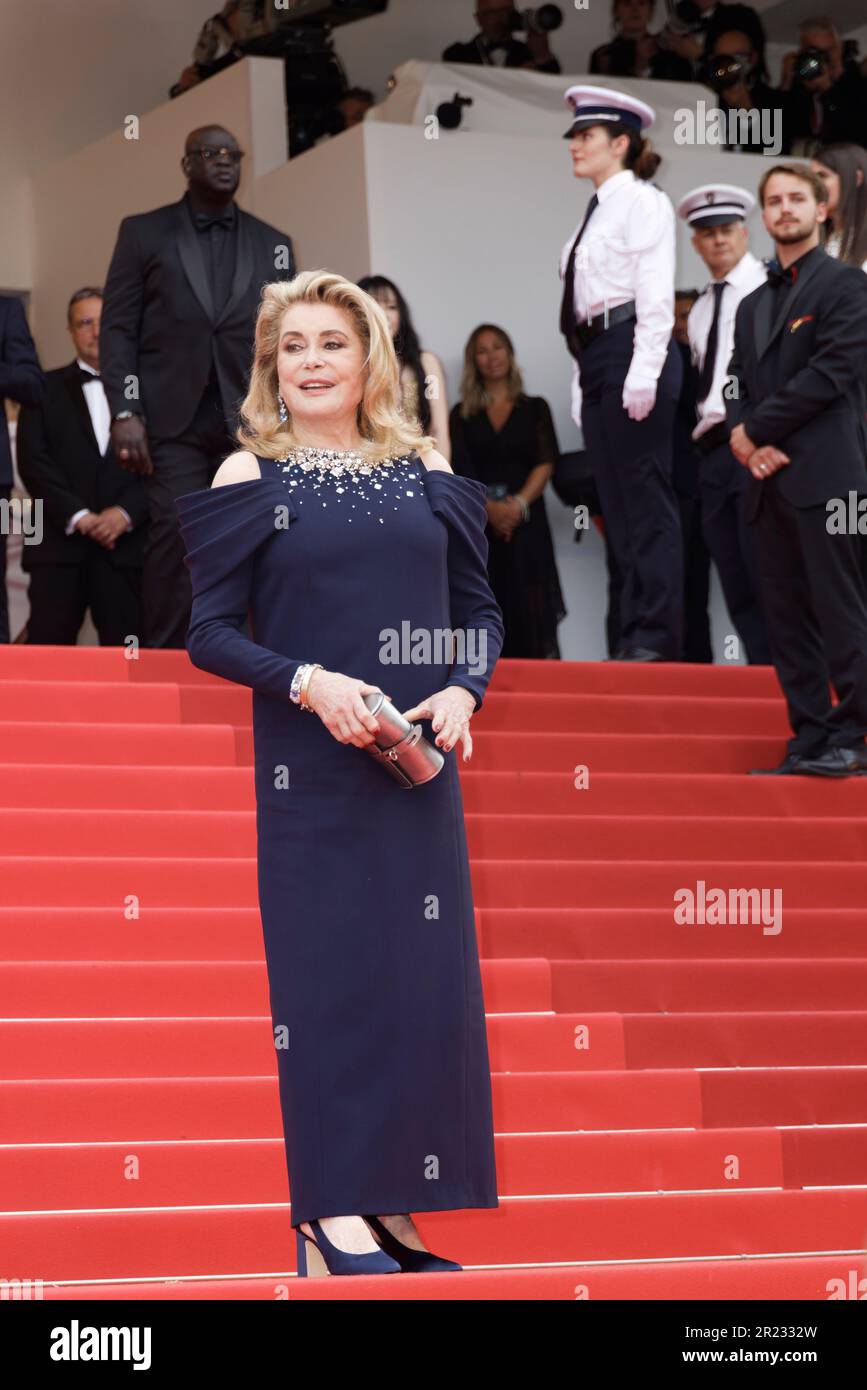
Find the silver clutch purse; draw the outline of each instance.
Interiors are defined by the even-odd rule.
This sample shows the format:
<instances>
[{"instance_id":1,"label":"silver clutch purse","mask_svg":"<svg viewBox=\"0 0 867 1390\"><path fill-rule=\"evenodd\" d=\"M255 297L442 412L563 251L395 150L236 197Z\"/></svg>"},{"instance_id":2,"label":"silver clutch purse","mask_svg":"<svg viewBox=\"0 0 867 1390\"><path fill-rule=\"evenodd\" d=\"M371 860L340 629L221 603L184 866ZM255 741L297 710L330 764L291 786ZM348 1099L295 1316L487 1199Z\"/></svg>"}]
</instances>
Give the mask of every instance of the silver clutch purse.
<instances>
[{"instance_id":1,"label":"silver clutch purse","mask_svg":"<svg viewBox=\"0 0 867 1390\"><path fill-rule=\"evenodd\" d=\"M366 751L379 761L402 787L410 789L434 778L444 765L444 755L422 735L421 725L409 723L381 690L363 695L366 706L379 722L379 729L374 742L366 746Z\"/></svg>"}]
</instances>

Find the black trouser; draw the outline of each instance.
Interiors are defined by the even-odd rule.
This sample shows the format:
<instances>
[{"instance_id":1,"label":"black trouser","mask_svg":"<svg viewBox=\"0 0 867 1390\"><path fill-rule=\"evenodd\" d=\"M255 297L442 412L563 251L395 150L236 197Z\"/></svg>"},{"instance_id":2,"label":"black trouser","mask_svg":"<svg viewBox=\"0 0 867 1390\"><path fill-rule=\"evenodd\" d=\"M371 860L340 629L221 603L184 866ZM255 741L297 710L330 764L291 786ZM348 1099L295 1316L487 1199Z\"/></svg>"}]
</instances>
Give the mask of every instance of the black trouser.
<instances>
[{"instance_id":1,"label":"black trouser","mask_svg":"<svg viewBox=\"0 0 867 1390\"><path fill-rule=\"evenodd\" d=\"M583 400L582 429L597 488L605 528L623 580L620 611L620 650L643 647L673 661L680 658L683 615L683 555L678 505L672 486L672 431L682 378L682 362L674 344L670 344L658 383L655 407L644 421L632 421L622 406L623 383L631 361L635 323L630 321L610 327L581 350L579 362Z\"/></svg>"},{"instance_id":2,"label":"black trouser","mask_svg":"<svg viewBox=\"0 0 867 1390\"><path fill-rule=\"evenodd\" d=\"M745 520L744 503L750 476L747 469L738 462L727 443L723 443L701 459L699 474L704 538L719 575L730 618L744 646L749 664L770 664L772 658L759 596L759 582L756 540Z\"/></svg>"},{"instance_id":3,"label":"black trouser","mask_svg":"<svg viewBox=\"0 0 867 1390\"><path fill-rule=\"evenodd\" d=\"M787 701L793 735L788 750L810 756L829 746L862 747L867 731L867 594L862 567L863 539L857 535L830 535L825 527L829 516L824 504L797 509L779 491L777 474L764 481L756 522L761 596L773 661ZM828 680L837 692L838 704L832 707Z\"/></svg>"},{"instance_id":4,"label":"black trouser","mask_svg":"<svg viewBox=\"0 0 867 1390\"><path fill-rule=\"evenodd\" d=\"M710 578L710 555L703 536L701 499L697 497L678 496L684 559L684 606L683 661L691 663L713 663L713 656L708 609Z\"/></svg>"},{"instance_id":5,"label":"black trouser","mask_svg":"<svg viewBox=\"0 0 867 1390\"><path fill-rule=\"evenodd\" d=\"M27 626L27 643L45 645L74 645L88 608L102 646L123 646L130 635L141 641L141 571L139 567L114 565L104 548L90 539L85 557L79 564L36 564L30 572L29 592L30 614Z\"/></svg>"},{"instance_id":6,"label":"black trouser","mask_svg":"<svg viewBox=\"0 0 867 1390\"><path fill-rule=\"evenodd\" d=\"M683 542L684 574L684 619L682 660L688 663L713 664L713 655L708 608L710 581L710 557L702 533L700 498L677 495ZM620 648L620 602L622 580L607 532L604 536L608 579L606 623L607 653L612 657Z\"/></svg>"},{"instance_id":7,"label":"black trouser","mask_svg":"<svg viewBox=\"0 0 867 1390\"><path fill-rule=\"evenodd\" d=\"M144 560L142 594L145 647L183 648L190 617L192 590L189 572L184 564L184 546L180 535L175 499L187 493L208 487L222 460L239 447L227 432L221 401L216 387L209 384L189 427L177 438L148 437L154 473L144 477L149 505L150 525Z\"/></svg>"},{"instance_id":8,"label":"black trouser","mask_svg":"<svg viewBox=\"0 0 867 1390\"><path fill-rule=\"evenodd\" d=\"M8 604L8 598L5 579L6 573L7 532L0 525L0 643L9 643L10 639ZM11 494L11 484L0 484L0 501L9 501ZM6 427L3 420L2 427Z\"/></svg>"}]
</instances>

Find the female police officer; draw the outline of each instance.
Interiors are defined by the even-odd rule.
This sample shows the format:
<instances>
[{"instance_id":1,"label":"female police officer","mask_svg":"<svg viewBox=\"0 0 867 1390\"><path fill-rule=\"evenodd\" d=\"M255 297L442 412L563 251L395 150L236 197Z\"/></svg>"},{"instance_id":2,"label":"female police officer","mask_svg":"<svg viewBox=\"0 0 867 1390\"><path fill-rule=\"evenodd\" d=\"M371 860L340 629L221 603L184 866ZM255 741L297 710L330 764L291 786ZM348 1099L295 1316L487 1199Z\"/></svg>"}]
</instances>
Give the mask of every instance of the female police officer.
<instances>
[{"instance_id":1,"label":"female police officer","mask_svg":"<svg viewBox=\"0 0 867 1390\"><path fill-rule=\"evenodd\" d=\"M623 580L617 659L647 661L680 659L683 606L683 560L678 506L672 486L672 432L683 367L672 340L674 314L675 218L668 196L648 182L660 162L641 133L654 121L654 111L640 100L611 89L584 85L571 87L565 95L574 119L567 133L575 176L592 180L595 190L577 234L564 246L560 269L564 284L560 326L574 359L572 415L582 429L597 488L607 534Z\"/></svg>"}]
</instances>

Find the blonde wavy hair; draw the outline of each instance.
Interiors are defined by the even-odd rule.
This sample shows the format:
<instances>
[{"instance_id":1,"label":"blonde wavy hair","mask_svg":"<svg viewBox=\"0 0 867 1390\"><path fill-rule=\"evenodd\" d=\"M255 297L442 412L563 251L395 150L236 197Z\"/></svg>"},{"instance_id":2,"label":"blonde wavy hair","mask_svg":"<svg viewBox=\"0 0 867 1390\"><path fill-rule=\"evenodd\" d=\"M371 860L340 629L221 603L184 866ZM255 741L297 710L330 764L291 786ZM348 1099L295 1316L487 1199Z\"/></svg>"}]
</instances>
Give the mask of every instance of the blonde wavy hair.
<instances>
[{"instance_id":1,"label":"blonde wavy hair","mask_svg":"<svg viewBox=\"0 0 867 1390\"><path fill-rule=\"evenodd\" d=\"M507 388L508 398L514 401L524 392L523 379L517 364L513 342L507 332L496 324L484 323L475 328L466 343L460 389L461 402L460 413L462 418L468 418L484 410L489 400L476 360L476 350L479 337L486 332L492 332L498 336L507 350L510 366Z\"/></svg>"},{"instance_id":2,"label":"blonde wavy hair","mask_svg":"<svg viewBox=\"0 0 867 1390\"><path fill-rule=\"evenodd\" d=\"M256 324L254 357L248 393L241 407L241 424L236 435L241 447L265 458L280 459L299 443L294 433L291 412L284 424L279 417L277 360L282 322L287 309L301 303L326 303L347 313L362 343L365 356L363 367L363 395L357 410L357 427L364 442L357 451L370 462L436 447L436 437L422 434L417 421L407 420L399 406L399 368L386 315L376 300L352 282L333 272L322 269L300 272L290 281L269 282L263 286Z\"/></svg>"}]
</instances>

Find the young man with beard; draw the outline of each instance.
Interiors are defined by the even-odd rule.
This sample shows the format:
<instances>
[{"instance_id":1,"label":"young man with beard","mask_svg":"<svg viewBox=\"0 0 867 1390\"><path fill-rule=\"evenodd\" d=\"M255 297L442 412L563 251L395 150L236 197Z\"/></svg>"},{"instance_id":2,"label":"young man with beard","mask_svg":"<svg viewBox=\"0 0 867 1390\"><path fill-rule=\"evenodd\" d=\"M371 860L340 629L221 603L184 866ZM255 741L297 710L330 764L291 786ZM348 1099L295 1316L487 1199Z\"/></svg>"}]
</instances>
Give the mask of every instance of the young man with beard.
<instances>
[{"instance_id":1,"label":"young man with beard","mask_svg":"<svg viewBox=\"0 0 867 1390\"><path fill-rule=\"evenodd\" d=\"M757 532L761 597L774 664L787 701L792 734L785 760L772 772L842 777L867 773L867 595L859 561L859 535L838 533L833 523L834 502L867 492L865 401L867 370L867 279L861 270L828 257L819 245L820 227L828 214L824 184L808 166L775 165L765 173L758 188L764 223L775 243L777 259L769 268L767 281L741 302L736 316L734 353L728 369L737 386L727 404L731 450L750 474L746 513ZM838 696L832 707L828 680Z\"/></svg>"}]
</instances>

